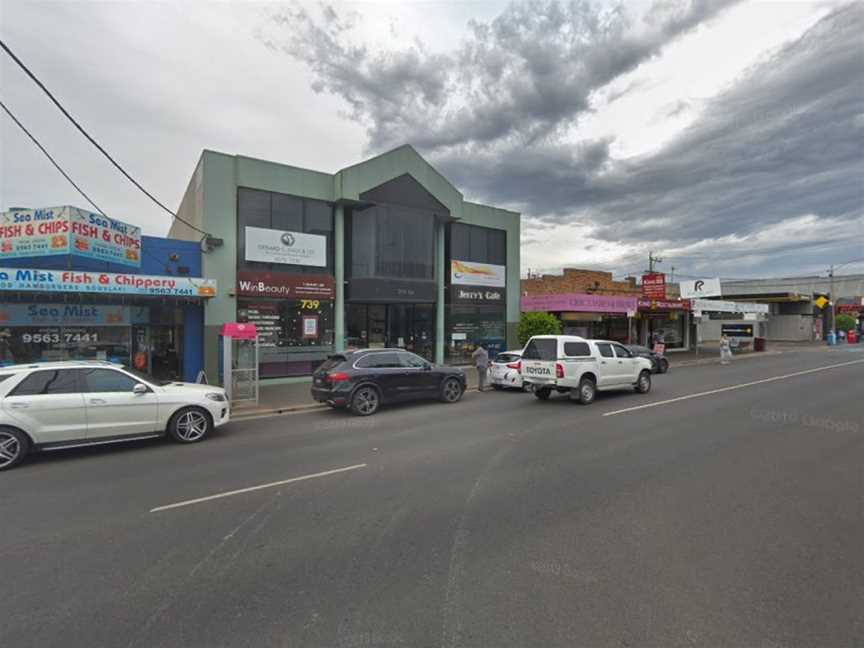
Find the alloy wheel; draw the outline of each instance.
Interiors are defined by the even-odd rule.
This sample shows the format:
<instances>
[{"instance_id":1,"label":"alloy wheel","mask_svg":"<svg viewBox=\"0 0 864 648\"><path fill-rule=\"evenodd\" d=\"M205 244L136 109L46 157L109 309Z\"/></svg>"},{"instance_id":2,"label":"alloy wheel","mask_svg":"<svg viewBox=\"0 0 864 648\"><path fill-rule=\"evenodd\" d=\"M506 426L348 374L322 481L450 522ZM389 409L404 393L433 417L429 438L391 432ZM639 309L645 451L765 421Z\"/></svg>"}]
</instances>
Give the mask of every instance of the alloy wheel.
<instances>
[{"instance_id":1,"label":"alloy wheel","mask_svg":"<svg viewBox=\"0 0 864 648\"><path fill-rule=\"evenodd\" d=\"M356 393L354 400L354 406L358 413L365 415L372 414L377 410L379 398L377 393L374 389L368 388L363 388Z\"/></svg>"},{"instance_id":2,"label":"alloy wheel","mask_svg":"<svg viewBox=\"0 0 864 648\"><path fill-rule=\"evenodd\" d=\"M443 389L443 396L446 401L451 403L457 401L461 395L461 387L457 381L451 379L446 382Z\"/></svg>"},{"instance_id":3,"label":"alloy wheel","mask_svg":"<svg viewBox=\"0 0 864 648\"><path fill-rule=\"evenodd\" d=\"M207 432L209 425L206 415L197 411L188 411L181 414L176 423L176 429L177 435L182 441L191 442L201 439Z\"/></svg>"},{"instance_id":4,"label":"alloy wheel","mask_svg":"<svg viewBox=\"0 0 864 648\"><path fill-rule=\"evenodd\" d=\"M8 432L0 431L0 468L4 468L14 463L19 457L22 450L21 443L17 437Z\"/></svg>"}]
</instances>

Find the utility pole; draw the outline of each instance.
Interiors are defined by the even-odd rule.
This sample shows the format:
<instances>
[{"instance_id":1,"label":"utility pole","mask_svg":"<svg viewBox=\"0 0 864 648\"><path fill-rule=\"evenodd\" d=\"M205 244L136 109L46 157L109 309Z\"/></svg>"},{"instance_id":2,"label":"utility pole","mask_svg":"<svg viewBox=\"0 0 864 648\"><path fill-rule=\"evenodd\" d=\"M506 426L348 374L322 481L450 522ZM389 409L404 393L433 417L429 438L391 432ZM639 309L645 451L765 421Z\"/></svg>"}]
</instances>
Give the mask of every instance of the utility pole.
<instances>
[{"instance_id":1,"label":"utility pole","mask_svg":"<svg viewBox=\"0 0 864 648\"><path fill-rule=\"evenodd\" d=\"M829 304L830 308L829 329L830 332L834 332L835 326L834 280L834 265L832 264L829 270L830 285L829 288Z\"/></svg>"},{"instance_id":2,"label":"utility pole","mask_svg":"<svg viewBox=\"0 0 864 648\"><path fill-rule=\"evenodd\" d=\"M655 264L664 262L662 258L656 257L653 255L653 251L649 251L649 273L653 273L655 269Z\"/></svg>"}]
</instances>

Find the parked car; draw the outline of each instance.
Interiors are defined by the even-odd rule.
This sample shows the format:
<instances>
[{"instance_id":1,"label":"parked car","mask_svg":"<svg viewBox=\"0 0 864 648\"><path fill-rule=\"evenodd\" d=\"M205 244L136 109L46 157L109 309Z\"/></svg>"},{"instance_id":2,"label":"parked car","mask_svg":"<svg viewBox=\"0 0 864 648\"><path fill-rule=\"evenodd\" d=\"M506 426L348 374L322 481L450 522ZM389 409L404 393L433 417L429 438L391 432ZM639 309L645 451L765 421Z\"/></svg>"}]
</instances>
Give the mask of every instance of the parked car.
<instances>
[{"instance_id":1,"label":"parked car","mask_svg":"<svg viewBox=\"0 0 864 648\"><path fill-rule=\"evenodd\" d=\"M448 403L454 403L460 400L466 388L465 372L458 368L435 365L415 354L401 349L364 349L331 355L313 374L312 398L336 408L345 406L357 415L366 416L376 413L382 404L400 401L437 398Z\"/></svg>"},{"instance_id":2,"label":"parked car","mask_svg":"<svg viewBox=\"0 0 864 648\"><path fill-rule=\"evenodd\" d=\"M620 343L602 340L589 340L579 336L535 336L530 339L522 354L522 379L533 386L535 396L542 401L548 399L552 391L567 393L574 399L584 404L589 404L594 401L597 391L624 389L633 389L640 393L648 393L651 388L651 363L648 359L635 356Z\"/></svg>"},{"instance_id":3,"label":"parked car","mask_svg":"<svg viewBox=\"0 0 864 648\"><path fill-rule=\"evenodd\" d=\"M10 366L0 368L0 470L10 468L22 461L29 452L55 450L72 447L113 443L168 435L180 444L202 441L214 428L229 422L230 406L223 388L198 384L158 381L120 365L96 361L64 361Z\"/></svg>"},{"instance_id":4,"label":"parked car","mask_svg":"<svg viewBox=\"0 0 864 648\"><path fill-rule=\"evenodd\" d=\"M652 372L663 374L669 370L669 362L667 358L646 347L639 345L624 345L628 350L636 356L648 359L652 364Z\"/></svg>"},{"instance_id":5,"label":"parked car","mask_svg":"<svg viewBox=\"0 0 864 648\"><path fill-rule=\"evenodd\" d=\"M494 360L490 362L489 374L490 382L493 388L497 389L512 388L522 390L524 386L520 371L522 350L500 352Z\"/></svg>"}]
</instances>

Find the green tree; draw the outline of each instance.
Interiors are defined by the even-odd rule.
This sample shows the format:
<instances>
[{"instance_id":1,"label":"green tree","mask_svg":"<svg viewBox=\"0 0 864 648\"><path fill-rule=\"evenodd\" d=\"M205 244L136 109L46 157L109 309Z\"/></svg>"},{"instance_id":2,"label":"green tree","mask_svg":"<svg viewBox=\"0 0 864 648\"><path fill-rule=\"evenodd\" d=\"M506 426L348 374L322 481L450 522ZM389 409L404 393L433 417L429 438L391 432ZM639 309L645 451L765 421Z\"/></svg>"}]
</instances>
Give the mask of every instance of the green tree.
<instances>
[{"instance_id":1,"label":"green tree","mask_svg":"<svg viewBox=\"0 0 864 648\"><path fill-rule=\"evenodd\" d=\"M835 326L837 330L844 331L854 330L856 326L856 320L850 314L843 313L836 316Z\"/></svg>"},{"instance_id":2,"label":"green tree","mask_svg":"<svg viewBox=\"0 0 864 648\"><path fill-rule=\"evenodd\" d=\"M518 335L520 344L524 346L531 337L537 335L556 335L561 333L561 325L559 320L554 316L548 313L542 312L527 312L522 313L518 328Z\"/></svg>"}]
</instances>

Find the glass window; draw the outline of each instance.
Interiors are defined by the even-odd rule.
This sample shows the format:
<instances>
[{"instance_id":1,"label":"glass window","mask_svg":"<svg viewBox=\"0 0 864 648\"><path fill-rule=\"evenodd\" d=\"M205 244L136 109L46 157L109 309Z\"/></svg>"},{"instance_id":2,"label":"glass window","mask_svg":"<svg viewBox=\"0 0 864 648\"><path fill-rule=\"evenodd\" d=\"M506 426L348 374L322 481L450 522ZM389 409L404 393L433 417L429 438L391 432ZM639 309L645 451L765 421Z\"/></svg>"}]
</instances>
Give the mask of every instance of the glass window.
<instances>
[{"instance_id":1,"label":"glass window","mask_svg":"<svg viewBox=\"0 0 864 648\"><path fill-rule=\"evenodd\" d=\"M632 358L633 354L624 347L615 343L614 347L617 357L622 358Z\"/></svg>"},{"instance_id":2,"label":"glass window","mask_svg":"<svg viewBox=\"0 0 864 648\"><path fill-rule=\"evenodd\" d=\"M403 367L412 368L421 368L427 366L427 362L423 358L411 353L400 353L399 356Z\"/></svg>"},{"instance_id":3,"label":"glass window","mask_svg":"<svg viewBox=\"0 0 864 648\"><path fill-rule=\"evenodd\" d=\"M331 205L325 202L314 200L305 200L304 232L309 233L324 235L331 233L333 229L333 211Z\"/></svg>"},{"instance_id":4,"label":"glass window","mask_svg":"<svg viewBox=\"0 0 864 648\"><path fill-rule=\"evenodd\" d=\"M587 342L564 342L564 356L574 357L591 356L590 348Z\"/></svg>"},{"instance_id":5,"label":"glass window","mask_svg":"<svg viewBox=\"0 0 864 648\"><path fill-rule=\"evenodd\" d=\"M303 200L295 197L283 194L272 193L272 215L271 220L267 227L278 230L285 230L297 232L304 232L303 215Z\"/></svg>"},{"instance_id":6,"label":"glass window","mask_svg":"<svg viewBox=\"0 0 864 648\"><path fill-rule=\"evenodd\" d=\"M263 299L238 299L237 322L255 323L259 336L259 370L261 378L311 375L332 351L334 322L332 300L311 299L301 300ZM310 335L308 329L304 331L304 322L315 318L314 335Z\"/></svg>"},{"instance_id":7,"label":"glass window","mask_svg":"<svg viewBox=\"0 0 864 648\"><path fill-rule=\"evenodd\" d=\"M485 263L488 258L488 243L487 228L472 226L469 233L470 239L470 254L471 258L466 260Z\"/></svg>"},{"instance_id":8,"label":"glass window","mask_svg":"<svg viewBox=\"0 0 864 648\"><path fill-rule=\"evenodd\" d=\"M401 368L402 364L396 352L375 352L366 354L357 361L356 366L359 368Z\"/></svg>"},{"instance_id":9,"label":"glass window","mask_svg":"<svg viewBox=\"0 0 864 648\"><path fill-rule=\"evenodd\" d=\"M608 343L598 343L597 346L601 356L608 358L613 358L614 354L612 349L612 345Z\"/></svg>"},{"instance_id":10,"label":"glass window","mask_svg":"<svg viewBox=\"0 0 864 648\"><path fill-rule=\"evenodd\" d=\"M46 370L32 372L16 387L10 395L15 396L49 395L78 393L81 391L78 385L78 374L76 370Z\"/></svg>"},{"instance_id":11,"label":"glass window","mask_svg":"<svg viewBox=\"0 0 864 648\"><path fill-rule=\"evenodd\" d=\"M119 371L108 369L88 369L83 371L84 375L85 383L88 392L93 393L124 392L131 392L137 383L135 379Z\"/></svg>"},{"instance_id":12,"label":"glass window","mask_svg":"<svg viewBox=\"0 0 864 648\"><path fill-rule=\"evenodd\" d=\"M471 261L470 256L470 241L469 226L458 223L450 225L450 235L449 239L450 253L450 258L453 259Z\"/></svg>"},{"instance_id":13,"label":"glass window","mask_svg":"<svg viewBox=\"0 0 864 648\"><path fill-rule=\"evenodd\" d=\"M14 375L15 374L4 374L0 375L0 383L1 383Z\"/></svg>"},{"instance_id":14,"label":"glass window","mask_svg":"<svg viewBox=\"0 0 864 648\"><path fill-rule=\"evenodd\" d=\"M506 265L506 230L488 229L488 263L499 265Z\"/></svg>"},{"instance_id":15,"label":"glass window","mask_svg":"<svg viewBox=\"0 0 864 648\"><path fill-rule=\"evenodd\" d=\"M523 352L522 358L528 360L539 360L548 361L557 359L557 339L531 339Z\"/></svg>"}]
</instances>

